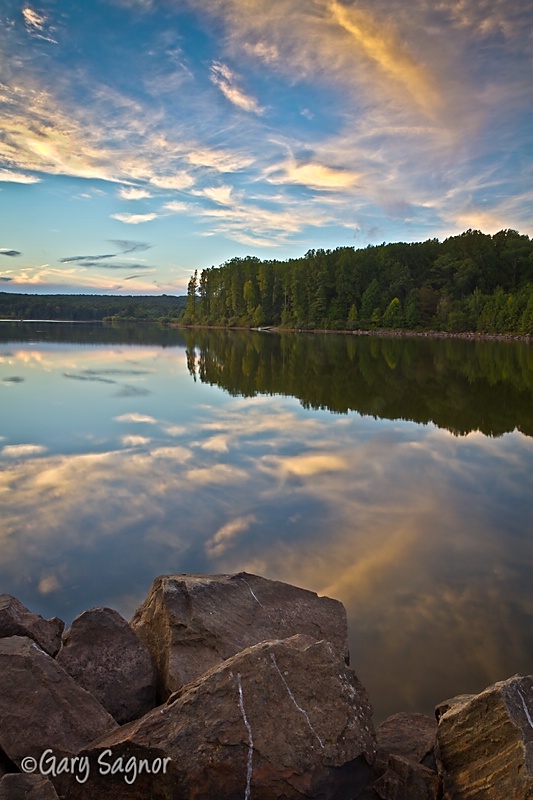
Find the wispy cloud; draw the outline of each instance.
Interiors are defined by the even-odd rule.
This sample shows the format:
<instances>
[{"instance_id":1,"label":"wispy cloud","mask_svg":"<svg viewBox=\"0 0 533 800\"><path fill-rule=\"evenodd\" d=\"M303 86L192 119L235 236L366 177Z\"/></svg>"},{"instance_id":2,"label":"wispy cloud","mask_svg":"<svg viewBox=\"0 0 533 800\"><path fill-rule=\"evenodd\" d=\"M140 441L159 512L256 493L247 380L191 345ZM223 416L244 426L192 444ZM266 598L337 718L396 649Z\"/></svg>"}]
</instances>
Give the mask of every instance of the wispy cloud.
<instances>
[{"instance_id":1,"label":"wispy cloud","mask_svg":"<svg viewBox=\"0 0 533 800\"><path fill-rule=\"evenodd\" d=\"M27 6L22 9L22 14L27 32L32 36L57 45L57 40L52 37L53 28L50 26L49 21L46 15Z\"/></svg>"},{"instance_id":2,"label":"wispy cloud","mask_svg":"<svg viewBox=\"0 0 533 800\"><path fill-rule=\"evenodd\" d=\"M119 249L119 253L109 253L94 255L79 255L61 258L60 263L74 263L82 267L98 267L110 269L147 269L147 265L129 261L125 263L116 262L108 263L109 259L132 253L145 251L150 249L151 245L144 242L125 240L109 240Z\"/></svg>"},{"instance_id":3,"label":"wispy cloud","mask_svg":"<svg viewBox=\"0 0 533 800\"><path fill-rule=\"evenodd\" d=\"M5 256L12 257L16 257L21 255L21 251L15 250L10 249L0 248L0 255Z\"/></svg>"},{"instance_id":4,"label":"wispy cloud","mask_svg":"<svg viewBox=\"0 0 533 800\"><path fill-rule=\"evenodd\" d=\"M211 79L214 84L232 104L245 111L260 115L265 112L254 97L246 93L237 85L238 79L236 75L223 63L215 62L211 68Z\"/></svg>"}]
</instances>

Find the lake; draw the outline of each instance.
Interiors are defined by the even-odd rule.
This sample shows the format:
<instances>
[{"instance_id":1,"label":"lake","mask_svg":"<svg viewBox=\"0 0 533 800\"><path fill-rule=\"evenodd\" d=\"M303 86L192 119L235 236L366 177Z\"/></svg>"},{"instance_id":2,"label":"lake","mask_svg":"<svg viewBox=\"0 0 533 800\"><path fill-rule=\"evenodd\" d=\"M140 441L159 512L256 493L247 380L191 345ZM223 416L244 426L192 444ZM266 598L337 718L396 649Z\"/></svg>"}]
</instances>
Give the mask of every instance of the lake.
<instances>
[{"instance_id":1,"label":"lake","mask_svg":"<svg viewBox=\"0 0 533 800\"><path fill-rule=\"evenodd\" d=\"M518 672L533 673L533 347L517 342L255 332L188 331L150 326L2 322L0 326L0 588L44 616L60 615L69 624L78 612L96 605L110 605L129 619L158 574L191 572L230 573L243 570L292 583L341 600L348 610L352 666L369 691L377 722L399 710L432 713L435 704L457 693L474 692Z\"/></svg>"}]
</instances>

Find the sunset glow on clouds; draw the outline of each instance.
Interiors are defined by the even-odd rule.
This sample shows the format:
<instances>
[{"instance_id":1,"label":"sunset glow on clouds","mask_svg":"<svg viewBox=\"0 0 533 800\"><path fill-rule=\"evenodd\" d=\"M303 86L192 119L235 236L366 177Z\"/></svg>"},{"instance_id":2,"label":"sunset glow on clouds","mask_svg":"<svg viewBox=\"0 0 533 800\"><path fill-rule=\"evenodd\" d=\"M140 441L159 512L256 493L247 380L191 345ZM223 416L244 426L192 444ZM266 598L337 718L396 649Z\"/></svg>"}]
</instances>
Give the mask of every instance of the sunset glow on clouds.
<instances>
[{"instance_id":1,"label":"sunset glow on clouds","mask_svg":"<svg viewBox=\"0 0 533 800\"><path fill-rule=\"evenodd\" d=\"M127 293L184 293L192 270L217 265L234 256L286 259L315 248L447 237L475 227L491 234L505 227L533 234L531 90L532 12L528 0L467 0L355 2L351 0L116 0L42 0L5 0L0 11L0 209L0 286L7 291L73 291ZM112 240L127 239L131 231L150 246L150 259L136 258L131 271L106 272L104 262L66 264L70 253L107 254Z\"/></svg>"}]
</instances>

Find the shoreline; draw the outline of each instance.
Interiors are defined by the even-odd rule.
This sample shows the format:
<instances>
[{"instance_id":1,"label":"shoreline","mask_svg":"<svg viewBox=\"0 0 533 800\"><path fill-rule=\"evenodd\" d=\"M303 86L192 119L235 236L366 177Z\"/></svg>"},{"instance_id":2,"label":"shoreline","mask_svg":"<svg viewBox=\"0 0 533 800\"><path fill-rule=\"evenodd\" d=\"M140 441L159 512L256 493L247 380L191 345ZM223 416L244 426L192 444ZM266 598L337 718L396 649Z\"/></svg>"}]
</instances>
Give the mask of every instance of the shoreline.
<instances>
[{"instance_id":1,"label":"shoreline","mask_svg":"<svg viewBox=\"0 0 533 800\"><path fill-rule=\"evenodd\" d=\"M410 337L440 339L462 339L472 341L502 341L511 342L516 341L528 343L533 343L533 335L508 333L502 334L481 333L472 331L453 332L434 330L417 330L380 328L372 329L336 330L325 328L308 329L300 328L285 328L277 325L256 327L215 325L185 324L178 322L160 322L156 320L129 319L117 320L85 320L31 319L17 319L1 318L0 322L21 323L83 324L124 323L148 324L161 325L181 329L262 332L267 333L328 334L364 336L374 336L396 338L405 338Z\"/></svg>"},{"instance_id":2,"label":"shoreline","mask_svg":"<svg viewBox=\"0 0 533 800\"><path fill-rule=\"evenodd\" d=\"M521 334L493 334L468 331L462 332L452 332L433 330L388 329L389 328L348 330L318 329L286 328L279 326L250 327L238 326L208 325L189 325L170 322L169 326L183 329L204 330L225 330L273 333L326 334L334 334L362 336L375 336L397 338L415 337L420 338L453 339L463 339L473 341L491 340L512 342L517 341L528 343L533 343L533 335Z\"/></svg>"}]
</instances>

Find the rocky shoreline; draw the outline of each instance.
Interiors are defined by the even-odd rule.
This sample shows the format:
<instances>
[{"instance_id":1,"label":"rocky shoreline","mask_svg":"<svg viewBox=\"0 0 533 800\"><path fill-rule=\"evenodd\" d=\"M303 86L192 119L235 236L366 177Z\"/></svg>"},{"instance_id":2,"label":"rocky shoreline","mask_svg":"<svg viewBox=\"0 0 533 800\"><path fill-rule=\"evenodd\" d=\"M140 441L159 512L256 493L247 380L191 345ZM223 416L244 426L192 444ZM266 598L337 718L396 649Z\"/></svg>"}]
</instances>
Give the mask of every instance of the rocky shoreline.
<instances>
[{"instance_id":1,"label":"rocky shoreline","mask_svg":"<svg viewBox=\"0 0 533 800\"><path fill-rule=\"evenodd\" d=\"M354 330L342 329L315 328L311 329L301 328L288 328L279 326L249 327L214 325L199 325L175 323L167 323L172 327L195 330L226 330L283 333L324 334L336 334L362 336L372 336L400 338L458 339L480 341L503 341L507 342L520 341L528 343L533 343L533 335L508 333L504 334L481 333L474 331L453 332L438 330L416 330L400 328L352 329Z\"/></svg>"},{"instance_id":2,"label":"rocky shoreline","mask_svg":"<svg viewBox=\"0 0 533 800\"><path fill-rule=\"evenodd\" d=\"M156 578L147 597L129 623L114 609L98 607L79 614L66 632L60 619L43 620L10 595L0 595L0 800L212 800L296 800L301 797L310 800L519 800L533 798L533 676L514 676L475 695L462 695L436 705L435 718L419 714L395 714L374 729L369 696L349 664L346 611L340 602L287 584L244 573L232 575L169 575Z\"/></svg>"}]
</instances>

